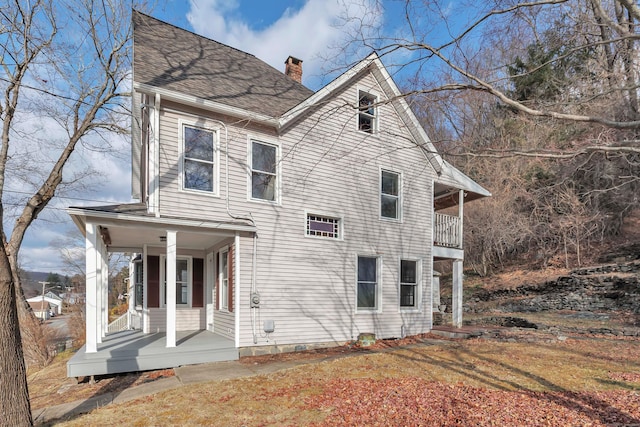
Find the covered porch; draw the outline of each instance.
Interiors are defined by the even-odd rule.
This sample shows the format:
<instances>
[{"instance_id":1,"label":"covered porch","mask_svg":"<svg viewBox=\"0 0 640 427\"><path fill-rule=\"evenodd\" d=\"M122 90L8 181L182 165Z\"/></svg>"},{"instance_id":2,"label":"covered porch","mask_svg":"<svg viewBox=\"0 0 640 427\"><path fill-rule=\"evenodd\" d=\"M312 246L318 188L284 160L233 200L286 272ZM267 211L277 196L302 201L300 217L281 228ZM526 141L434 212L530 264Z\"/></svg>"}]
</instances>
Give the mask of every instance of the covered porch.
<instances>
[{"instance_id":1,"label":"covered porch","mask_svg":"<svg viewBox=\"0 0 640 427\"><path fill-rule=\"evenodd\" d=\"M491 193L444 160L438 177L434 184L433 240L432 245L433 262L441 261L451 263L452 281L452 305L451 310L453 327L462 328L463 300L463 272L464 250L463 234L464 204L477 199L491 196Z\"/></svg>"},{"instance_id":2,"label":"covered porch","mask_svg":"<svg viewBox=\"0 0 640 427\"><path fill-rule=\"evenodd\" d=\"M68 212L85 236L86 246L86 345L68 362L68 375L73 377L166 368L189 364L238 359L238 313L229 309L223 312L216 307L218 296L215 287L218 273L214 257L221 247L239 248L241 234L249 235L256 229L250 224L238 221L222 222L193 220L188 218L160 217L149 213L142 203L85 208L69 208ZM130 263L129 290L129 314L136 319L135 326L140 330L109 333L109 257L111 253L137 254L137 264ZM239 259L229 261L229 282L236 282L239 275ZM240 251L228 251L237 257ZM228 292L229 298L238 296Z\"/></svg>"},{"instance_id":3,"label":"covered porch","mask_svg":"<svg viewBox=\"0 0 640 427\"><path fill-rule=\"evenodd\" d=\"M204 330L178 332L176 346L171 348L166 347L166 332L147 334L137 330L119 332L105 336L95 352L87 352L85 345L70 359L67 365L67 377L79 377L170 368L184 365L233 360L237 360L239 356L238 350L235 345L234 341L212 332Z\"/></svg>"}]
</instances>

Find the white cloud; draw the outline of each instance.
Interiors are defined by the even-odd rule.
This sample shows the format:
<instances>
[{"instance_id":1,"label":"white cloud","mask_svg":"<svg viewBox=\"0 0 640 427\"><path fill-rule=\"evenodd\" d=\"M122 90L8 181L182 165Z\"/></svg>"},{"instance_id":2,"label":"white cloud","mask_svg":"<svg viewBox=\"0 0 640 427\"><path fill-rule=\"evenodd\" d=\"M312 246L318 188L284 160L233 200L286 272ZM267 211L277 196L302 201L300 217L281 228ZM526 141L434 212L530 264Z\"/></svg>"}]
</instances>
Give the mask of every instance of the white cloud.
<instances>
[{"instance_id":1,"label":"white cloud","mask_svg":"<svg viewBox=\"0 0 640 427\"><path fill-rule=\"evenodd\" d=\"M375 27L381 20L381 10L375 7L375 0L307 0L299 10L286 9L281 17L265 28L258 30L252 29L250 24L240 17L241 10L238 1L214 0L191 0L187 18L197 33L252 54L279 70L284 70L284 62L290 54L304 61L303 82L313 89L318 89L326 80L324 76L327 71L334 68L337 64L327 63L323 58L331 56L336 60L335 49L344 48L361 24L366 28Z\"/></svg>"}]
</instances>

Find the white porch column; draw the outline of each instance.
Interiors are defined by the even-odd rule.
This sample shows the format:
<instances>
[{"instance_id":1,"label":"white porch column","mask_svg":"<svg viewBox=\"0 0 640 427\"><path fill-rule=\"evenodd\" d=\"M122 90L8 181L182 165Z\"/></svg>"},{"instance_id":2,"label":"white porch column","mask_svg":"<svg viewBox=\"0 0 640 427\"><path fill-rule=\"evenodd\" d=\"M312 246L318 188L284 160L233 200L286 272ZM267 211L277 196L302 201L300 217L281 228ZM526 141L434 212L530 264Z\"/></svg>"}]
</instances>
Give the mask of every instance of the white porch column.
<instances>
[{"instance_id":1,"label":"white porch column","mask_svg":"<svg viewBox=\"0 0 640 427\"><path fill-rule=\"evenodd\" d=\"M176 242L176 231L168 230L166 234L166 321L166 347L176 347L176 257L177 253Z\"/></svg>"},{"instance_id":2,"label":"white porch column","mask_svg":"<svg viewBox=\"0 0 640 427\"><path fill-rule=\"evenodd\" d=\"M85 353L93 353L97 352L98 333L97 280L97 261L98 257L97 250L97 244L98 240L97 233L97 226L88 222L85 226L86 232L85 242L86 246L86 272L85 307L86 336Z\"/></svg>"},{"instance_id":3,"label":"white porch column","mask_svg":"<svg viewBox=\"0 0 640 427\"><path fill-rule=\"evenodd\" d=\"M463 302L463 260L457 259L453 261L452 284L452 323L454 327L459 328L462 326Z\"/></svg>"},{"instance_id":4,"label":"white porch column","mask_svg":"<svg viewBox=\"0 0 640 427\"><path fill-rule=\"evenodd\" d=\"M235 345L238 349L240 345L240 312L242 307L240 302L241 300L240 259L240 236L238 232L236 232L234 242L234 278L233 289L234 297L235 327Z\"/></svg>"},{"instance_id":5,"label":"white porch column","mask_svg":"<svg viewBox=\"0 0 640 427\"><path fill-rule=\"evenodd\" d=\"M143 296L142 319L142 329L143 333L149 333L150 331L148 304L148 247L146 243L143 247L142 259L143 271Z\"/></svg>"},{"instance_id":6,"label":"white porch column","mask_svg":"<svg viewBox=\"0 0 640 427\"><path fill-rule=\"evenodd\" d=\"M464 248L463 243L463 216L464 212L463 208L464 202L464 191L460 189L459 194L458 212L459 222L459 239L460 249Z\"/></svg>"},{"instance_id":7,"label":"white porch column","mask_svg":"<svg viewBox=\"0 0 640 427\"><path fill-rule=\"evenodd\" d=\"M101 306L102 318L100 323L101 329L101 338L105 337L107 332L109 320L108 317L108 277L109 277L107 257L108 257L106 245L101 241L100 244L101 280L102 300Z\"/></svg>"}]
</instances>

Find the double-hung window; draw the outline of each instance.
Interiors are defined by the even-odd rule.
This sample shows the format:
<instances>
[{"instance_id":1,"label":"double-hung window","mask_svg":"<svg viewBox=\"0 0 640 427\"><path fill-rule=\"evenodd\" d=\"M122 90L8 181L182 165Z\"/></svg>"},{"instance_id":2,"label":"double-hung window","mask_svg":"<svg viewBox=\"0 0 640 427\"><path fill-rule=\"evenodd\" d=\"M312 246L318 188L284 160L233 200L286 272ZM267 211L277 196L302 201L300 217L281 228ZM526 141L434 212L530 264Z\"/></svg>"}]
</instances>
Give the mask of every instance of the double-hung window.
<instances>
[{"instance_id":1,"label":"double-hung window","mask_svg":"<svg viewBox=\"0 0 640 427\"><path fill-rule=\"evenodd\" d=\"M401 183L400 174L398 173L386 170L381 170L380 185L380 214L382 218L395 219L400 219L401 205Z\"/></svg>"},{"instance_id":2,"label":"double-hung window","mask_svg":"<svg viewBox=\"0 0 640 427\"><path fill-rule=\"evenodd\" d=\"M418 308L418 261L414 260L403 260L400 261L400 308Z\"/></svg>"},{"instance_id":3,"label":"double-hung window","mask_svg":"<svg viewBox=\"0 0 640 427\"><path fill-rule=\"evenodd\" d=\"M369 133L375 133L377 129L377 108L376 106L377 98L373 95L360 90L358 93L358 130Z\"/></svg>"},{"instance_id":4,"label":"double-hung window","mask_svg":"<svg viewBox=\"0 0 640 427\"><path fill-rule=\"evenodd\" d=\"M192 262L191 258L183 257L177 257L176 262L176 306L189 306L191 302L190 298L192 282ZM162 262L161 274L161 278L163 286L163 302L166 306L167 297L166 257L163 256L164 262Z\"/></svg>"},{"instance_id":5,"label":"double-hung window","mask_svg":"<svg viewBox=\"0 0 640 427\"><path fill-rule=\"evenodd\" d=\"M229 253L228 249L224 249L226 250L220 252L219 273L220 292L219 299L219 305L221 309L228 310L229 308L228 304L229 296Z\"/></svg>"},{"instance_id":6,"label":"double-hung window","mask_svg":"<svg viewBox=\"0 0 640 427\"><path fill-rule=\"evenodd\" d=\"M182 168L182 188L188 190L194 190L215 193L216 189L215 175L215 133L210 130L185 124L182 128L183 135L182 156L183 161Z\"/></svg>"},{"instance_id":7,"label":"double-hung window","mask_svg":"<svg viewBox=\"0 0 640 427\"><path fill-rule=\"evenodd\" d=\"M253 199L270 201L275 202L278 196L278 146L258 141L251 141L250 165L251 167L251 198Z\"/></svg>"},{"instance_id":8,"label":"double-hung window","mask_svg":"<svg viewBox=\"0 0 640 427\"><path fill-rule=\"evenodd\" d=\"M378 258L369 256L358 256L357 261L357 310L378 310L378 305L379 279L378 262Z\"/></svg>"}]
</instances>

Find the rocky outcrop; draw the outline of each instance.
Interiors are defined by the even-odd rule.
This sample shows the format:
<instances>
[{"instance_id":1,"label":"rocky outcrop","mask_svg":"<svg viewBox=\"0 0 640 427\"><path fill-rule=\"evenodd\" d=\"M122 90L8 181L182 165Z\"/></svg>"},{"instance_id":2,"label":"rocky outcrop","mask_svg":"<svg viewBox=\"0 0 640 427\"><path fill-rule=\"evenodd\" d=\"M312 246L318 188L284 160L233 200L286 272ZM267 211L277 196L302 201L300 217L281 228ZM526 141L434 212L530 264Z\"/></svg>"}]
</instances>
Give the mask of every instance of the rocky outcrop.
<instances>
[{"instance_id":1,"label":"rocky outcrop","mask_svg":"<svg viewBox=\"0 0 640 427\"><path fill-rule=\"evenodd\" d=\"M492 291L482 290L476 293L465 306L465 311L472 312L499 311L512 313L517 312L536 312L554 310L567 310L579 312L596 312L617 311L640 314L640 261L621 263L580 269L572 271L569 276L564 276L552 281L537 285L530 285L526 284L513 289L509 289Z\"/></svg>"}]
</instances>

